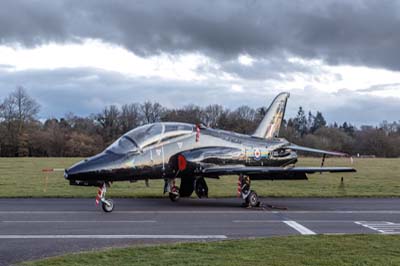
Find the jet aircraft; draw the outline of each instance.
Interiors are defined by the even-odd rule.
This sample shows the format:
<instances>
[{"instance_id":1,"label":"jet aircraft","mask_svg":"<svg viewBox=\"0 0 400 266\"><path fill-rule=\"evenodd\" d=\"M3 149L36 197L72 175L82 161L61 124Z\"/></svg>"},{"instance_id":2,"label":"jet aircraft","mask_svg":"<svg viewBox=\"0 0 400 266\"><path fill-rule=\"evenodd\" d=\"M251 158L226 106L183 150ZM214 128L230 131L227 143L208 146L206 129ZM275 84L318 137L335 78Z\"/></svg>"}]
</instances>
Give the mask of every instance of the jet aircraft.
<instances>
[{"instance_id":1,"label":"jet aircraft","mask_svg":"<svg viewBox=\"0 0 400 266\"><path fill-rule=\"evenodd\" d=\"M265 116L252 136L228 131L210 128L203 125L197 125L185 123L163 122L149 124L138 127L126 133L101 153L80 162L65 170L64 175L71 185L90 186L99 186L99 191L96 199L97 203L101 202L104 212L111 212L114 207L113 201L105 197L107 188L115 181L129 181L134 182L138 180L161 179L165 180L164 193L168 193L171 200L176 201L181 197L190 197L194 191L199 198L208 197L208 188L205 178L218 178L225 175L235 175L239 177L238 184L238 195L244 200L246 205L252 207L260 205L257 193L251 189L251 180L298 180L307 179L307 174L327 172L355 172L355 168L347 167L324 167L323 163L326 155L339 156L347 156L343 153L316 149L296 145L278 136L284 115L289 93L280 93L272 102ZM298 160L297 151L317 153L323 155L321 167L300 167L294 166ZM180 179L180 188L176 184L176 179Z\"/></svg>"}]
</instances>

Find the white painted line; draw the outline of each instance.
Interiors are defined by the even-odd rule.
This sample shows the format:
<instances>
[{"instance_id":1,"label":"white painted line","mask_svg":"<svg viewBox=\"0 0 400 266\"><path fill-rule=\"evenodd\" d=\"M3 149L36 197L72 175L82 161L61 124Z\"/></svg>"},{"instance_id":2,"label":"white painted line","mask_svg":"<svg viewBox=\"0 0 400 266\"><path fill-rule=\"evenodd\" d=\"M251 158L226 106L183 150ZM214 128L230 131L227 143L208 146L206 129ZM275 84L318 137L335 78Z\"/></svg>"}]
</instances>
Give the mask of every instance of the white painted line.
<instances>
[{"instance_id":1,"label":"white painted line","mask_svg":"<svg viewBox=\"0 0 400 266\"><path fill-rule=\"evenodd\" d=\"M87 220L83 221L77 220L16 220L12 221L10 220L6 220L4 221L0 221L0 222L5 223L155 223L158 221L152 220L114 220L116 221L110 220L100 220L96 221L92 220Z\"/></svg>"},{"instance_id":2,"label":"white painted line","mask_svg":"<svg viewBox=\"0 0 400 266\"><path fill-rule=\"evenodd\" d=\"M376 222L378 221L370 221L372 222L364 221L355 221L356 224L360 225L369 229L372 230L376 231L383 234L400 234L400 225L399 223L395 223L384 221Z\"/></svg>"},{"instance_id":3,"label":"white painted line","mask_svg":"<svg viewBox=\"0 0 400 266\"><path fill-rule=\"evenodd\" d=\"M285 211L275 212L278 213L284 213L303 214L314 214L312 213L319 214L400 214L400 210L349 210L345 211L333 210L331 211Z\"/></svg>"},{"instance_id":4,"label":"white painted line","mask_svg":"<svg viewBox=\"0 0 400 266\"><path fill-rule=\"evenodd\" d=\"M286 224L299 232L303 235L314 235L317 234L304 226L300 224L295 221L282 221Z\"/></svg>"},{"instance_id":5,"label":"white painted line","mask_svg":"<svg viewBox=\"0 0 400 266\"><path fill-rule=\"evenodd\" d=\"M373 226L377 224L375 223L371 223L371 225L368 224L368 222L356 221L354 223L362 226L372 230L375 231L379 231L377 232L384 233L380 230L379 230Z\"/></svg>"},{"instance_id":6,"label":"white painted line","mask_svg":"<svg viewBox=\"0 0 400 266\"><path fill-rule=\"evenodd\" d=\"M235 214L252 213L257 214L261 213L266 214L278 214L282 213L291 214L349 214L400 214L400 210L368 210L362 211L358 210L336 211L293 211L287 210L280 211L260 210L256 210L228 210L227 211L221 210L213 210L207 211L203 210L187 211L182 210L182 211L177 210L153 211L149 210L145 211L115 211L112 213L131 214ZM90 211L30 211L25 210L17 211L11 211L0 211L0 214L69 214L102 213L98 210Z\"/></svg>"},{"instance_id":7,"label":"white painted line","mask_svg":"<svg viewBox=\"0 0 400 266\"><path fill-rule=\"evenodd\" d=\"M0 239L225 239L228 237L224 235L0 235Z\"/></svg>"},{"instance_id":8,"label":"white painted line","mask_svg":"<svg viewBox=\"0 0 400 266\"><path fill-rule=\"evenodd\" d=\"M280 223L283 221L281 220L232 220L233 223Z\"/></svg>"},{"instance_id":9,"label":"white painted line","mask_svg":"<svg viewBox=\"0 0 400 266\"><path fill-rule=\"evenodd\" d=\"M302 223L300 222L315 223L352 223L355 221L351 220L297 220L297 222ZM282 222L282 220L232 220L233 223L267 223Z\"/></svg>"},{"instance_id":10,"label":"white painted line","mask_svg":"<svg viewBox=\"0 0 400 266\"><path fill-rule=\"evenodd\" d=\"M242 211L178 211L170 210L168 211L113 211L113 213L124 214L242 214L257 213L261 212L244 210ZM48 215L57 214L103 214L100 210L96 211L0 211L0 215L5 214L26 214L31 215L50 214ZM267 213L273 214L279 212L271 212L267 211L262 213L269 214Z\"/></svg>"}]
</instances>

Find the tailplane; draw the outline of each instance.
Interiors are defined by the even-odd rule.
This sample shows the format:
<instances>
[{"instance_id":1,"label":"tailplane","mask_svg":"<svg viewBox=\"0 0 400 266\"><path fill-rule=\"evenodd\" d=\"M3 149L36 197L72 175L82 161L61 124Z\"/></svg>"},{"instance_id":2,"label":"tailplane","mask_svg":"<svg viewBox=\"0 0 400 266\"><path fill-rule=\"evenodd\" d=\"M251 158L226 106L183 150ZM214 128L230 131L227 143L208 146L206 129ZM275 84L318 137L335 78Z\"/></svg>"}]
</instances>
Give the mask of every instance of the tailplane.
<instances>
[{"instance_id":1,"label":"tailplane","mask_svg":"<svg viewBox=\"0 0 400 266\"><path fill-rule=\"evenodd\" d=\"M286 92L284 92L277 95L269 107L266 114L260 124L256 130L253 135L254 137L265 138L273 138L278 137L282 121L284 116L286 105L288 99L290 94Z\"/></svg>"}]
</instances>

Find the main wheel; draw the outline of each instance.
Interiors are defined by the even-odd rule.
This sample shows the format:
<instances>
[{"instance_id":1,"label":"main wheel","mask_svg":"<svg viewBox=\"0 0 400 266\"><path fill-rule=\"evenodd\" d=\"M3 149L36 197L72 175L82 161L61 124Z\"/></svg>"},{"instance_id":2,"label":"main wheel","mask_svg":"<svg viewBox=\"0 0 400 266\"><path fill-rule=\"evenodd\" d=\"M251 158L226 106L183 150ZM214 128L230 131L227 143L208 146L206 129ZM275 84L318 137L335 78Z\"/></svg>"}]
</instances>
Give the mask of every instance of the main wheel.
<instances>
[{"instance_id":1,"label":"main wheel","mask_svg":"<svg viewBox=\"0 0 400 266\"><path fill-rule=\"evenodd\" d=\"M182 177L181 179L179 191L180 197L190 197L192 194L194 190L194 185L195 179L192 177Z\"/></svg>"},{"instance_id":2,"label":"main wheel","mask_svg":"<svg viewBox=\"0 0 400 266\"><path fill-rule=\"evenodd\" d=\"M114 208L114 204L112 200L111 199L107 199L109 200L106 200L106 202L102 202L102 208L104 212L112 212Z\"/></svg>"},{"instance_id":3,"label":"main wheel","mask_svg":"<svg viewBox=\"0 0 400 266\"><path fill-rule=\"evenodd\" d=\"M175 202L179 200L180 196L179 191L179 187L175 186L176 187L173 187L171 192L169 193L169 197L171 201Z\"/></svg>"},{"instance_id":4,"label":"main wheel","mask_svg":"<svg viewBox=\"0 0 400 266\"><path fill-rule=\"evenodd\" d=\"M208 196L208 187L206 182L204 178L198 178L195 182L195 192L199 199L200 198L207 198Z\"/></svg>"},{"instance_id":5,"label":"main wheel","mask_svg":"<svg viewBox=\"0 0 400 266\"><path fill-rule=\"evenodd\" d=\"M260 204L260 202L259 202L257 193L255 191L251 190L249 195L246 198L246 204L250 207L258 207Z\"/></svg>"}]
</instances>

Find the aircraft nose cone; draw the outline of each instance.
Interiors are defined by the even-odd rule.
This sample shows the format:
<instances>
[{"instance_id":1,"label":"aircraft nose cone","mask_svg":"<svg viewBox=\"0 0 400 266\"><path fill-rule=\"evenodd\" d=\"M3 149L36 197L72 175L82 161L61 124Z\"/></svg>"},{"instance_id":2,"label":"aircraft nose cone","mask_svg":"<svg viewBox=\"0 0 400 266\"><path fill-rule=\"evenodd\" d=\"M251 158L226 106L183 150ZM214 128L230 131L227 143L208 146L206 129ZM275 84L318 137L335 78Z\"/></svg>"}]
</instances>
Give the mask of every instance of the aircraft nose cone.
<instances>
[{"instance_id":1,"label":"aircraft nose cone","mask_svg":"<svg viewBox=\"0 0 400 266\"><path fill-rule=\"evenodd\" d=\"M69 179L70 179L79 174L81 174L87 172L90 168L87 163L88 162L87 158L86 160L83 160L75 164L69 168L65 170L64 174L64 178Z\"/></svg>"},{"instance_id":2,"label":"aircraft nose cone","mask_svg":"<svg viewBox=\"0 0 400 266\"><path fill-rule=\"evenodd\" d=\"M85 179L93 176L97 174L102 171L106 171L113 168L115 161L122 157L114 154L106 153L101 153L95 156L81 161L77 163L69 168L65 170L64 177L67 179Z\"/></svg>"}]
</instances>

